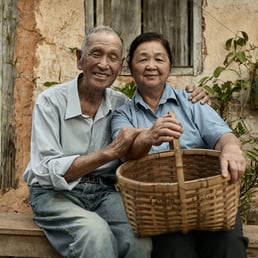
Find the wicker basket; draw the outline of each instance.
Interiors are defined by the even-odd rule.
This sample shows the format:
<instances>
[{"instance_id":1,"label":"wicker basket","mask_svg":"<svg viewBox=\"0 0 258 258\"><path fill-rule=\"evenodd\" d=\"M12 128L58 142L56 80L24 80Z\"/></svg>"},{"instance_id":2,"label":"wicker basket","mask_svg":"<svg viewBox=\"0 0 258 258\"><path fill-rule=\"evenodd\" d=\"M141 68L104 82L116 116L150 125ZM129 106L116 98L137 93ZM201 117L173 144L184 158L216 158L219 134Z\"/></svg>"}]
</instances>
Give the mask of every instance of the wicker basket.
<instances>
[{"instance_id":1,"label":"wicker basket","mask_svg":"<svg viewBox=\"0 0 258 258\"><path fill-rule=\"evenodd\" d=\"M174 150L152 154L146 156L138 160L134 160L126 162L117 169L117 173L118 183L123 199L128 218L134 232L139 236L149 236L172 232L181 232L185 233L191 230L207 230L211 231L224 230L230 230L234 225L239 202L240 183L234 184L230 184L230 178L222 178L220 169L219 158L220 152L213 150L196 149L180 150L178 142L174 142L175 148Z\"/></svg>"}]
</instances>

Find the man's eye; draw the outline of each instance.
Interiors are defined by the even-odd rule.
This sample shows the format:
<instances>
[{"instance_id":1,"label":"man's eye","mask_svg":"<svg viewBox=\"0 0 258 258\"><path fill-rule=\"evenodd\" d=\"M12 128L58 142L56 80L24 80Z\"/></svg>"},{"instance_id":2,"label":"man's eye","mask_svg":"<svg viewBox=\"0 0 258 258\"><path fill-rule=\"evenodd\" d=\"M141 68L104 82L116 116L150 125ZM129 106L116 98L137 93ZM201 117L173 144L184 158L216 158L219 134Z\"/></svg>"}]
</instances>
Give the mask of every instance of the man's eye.
<instances>
[{"instance_id":1,"label":"man's eye","mask_svg":"<svg viewBox=\"0 0 258 258\"><path fill-rule=\"evenodd\" d=\"M91 57L92 56L96 58L100 57L101 56L100 53L92 53Z\"/></svg>"},{"instance_id":2,"label":"man's eye","mask_svg":"<svg viewBox=\"0 0 258 258\"><path fill-rule=\"evenodd\" d=\"M119 58L116 56L110 56L110 60L113 62L119 61Z\"/></svg>"}]
</instances>

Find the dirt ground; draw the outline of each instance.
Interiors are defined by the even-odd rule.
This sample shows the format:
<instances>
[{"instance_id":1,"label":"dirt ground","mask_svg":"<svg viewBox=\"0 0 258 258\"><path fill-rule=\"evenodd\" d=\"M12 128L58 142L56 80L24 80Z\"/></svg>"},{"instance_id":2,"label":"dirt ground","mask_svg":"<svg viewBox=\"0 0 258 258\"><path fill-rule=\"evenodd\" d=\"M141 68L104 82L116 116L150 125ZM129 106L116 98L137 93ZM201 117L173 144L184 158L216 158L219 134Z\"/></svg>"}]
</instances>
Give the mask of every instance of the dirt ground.
<instances>
[{"instance_id":1,"label":"dirt ground","mask_svg":"<svg viewBox=\"0 0 258 258\"><path fill-rule=\"evenodd\" d=\"M28 203L28 188L26 184L22 184L16 190L12 189L5 193L0 195L0 212L8 212L23 213L28 214L32 213L31 209Z\"/></svg>"}]
</instances>

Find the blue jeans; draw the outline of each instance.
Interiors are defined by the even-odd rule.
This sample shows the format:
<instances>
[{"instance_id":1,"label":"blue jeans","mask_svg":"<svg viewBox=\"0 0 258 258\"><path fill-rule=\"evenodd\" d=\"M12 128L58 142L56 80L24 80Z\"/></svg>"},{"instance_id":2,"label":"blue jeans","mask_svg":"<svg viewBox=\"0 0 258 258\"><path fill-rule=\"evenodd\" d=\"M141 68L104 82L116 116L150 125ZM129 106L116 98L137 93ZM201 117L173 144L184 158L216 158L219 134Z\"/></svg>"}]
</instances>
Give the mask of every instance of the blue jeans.
<instances>
[{"instance_id":1,"label":"blue jeans","mask_svg":"<svg viewBox=\"0 0 258 258\"><path fill-rule=\"evenodd\" d=\"M152 245L151 238L137 238L133 232L127 218L120 193L115 191L115 189L111 186L84 183L86 184L78 184L72 191L58 191L51 189L45 189L37 184L31 186L29 202L33 210L35 223L44 230L46 236L52 245L63 257L87 258L147 258L151 257Z\"/></svg>"}]
</instances>

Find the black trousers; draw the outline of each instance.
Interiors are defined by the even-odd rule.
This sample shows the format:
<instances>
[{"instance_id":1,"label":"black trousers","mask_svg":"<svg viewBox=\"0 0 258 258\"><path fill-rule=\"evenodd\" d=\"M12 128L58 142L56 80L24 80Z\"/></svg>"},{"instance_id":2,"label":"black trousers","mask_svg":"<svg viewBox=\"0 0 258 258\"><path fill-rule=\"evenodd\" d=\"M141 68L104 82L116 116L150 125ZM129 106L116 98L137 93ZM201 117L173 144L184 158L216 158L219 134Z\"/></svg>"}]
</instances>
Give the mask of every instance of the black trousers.
<instances>
[{"instance_id":1,"label":"black trousers","mask_svg":"<svg viewBox=\"0 0 258 258\"><path fill-rule=\"evenodd\" d=\"M201 231L192 231L187 234L175 233L166 234L152 237L153 241L153 253L152 258L247 258L246 250L248 243L248 239L243 236L241 219L238 213L236 220L236 223L234 229L229 231L219 231L215 232Z\"/></svg>"}]
</instances>

